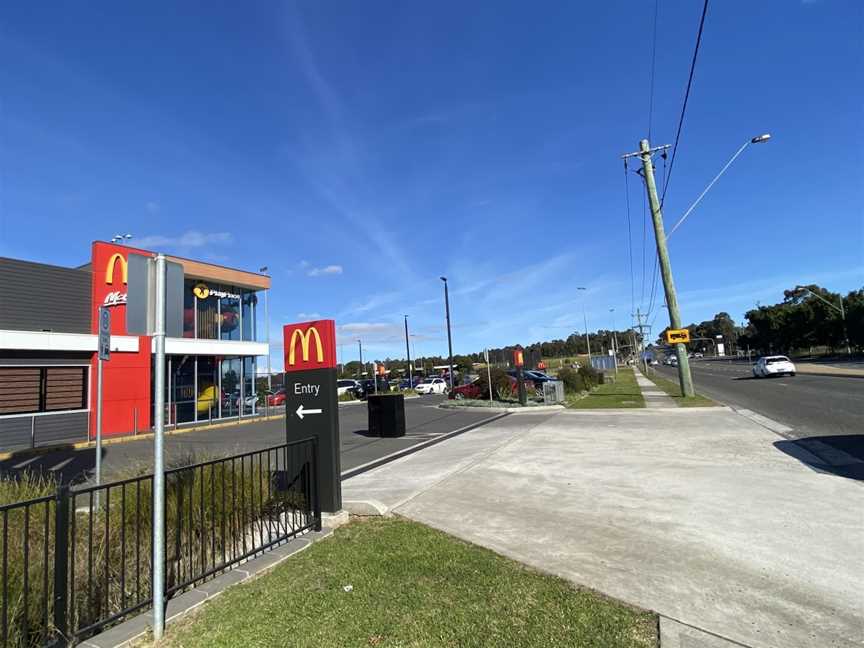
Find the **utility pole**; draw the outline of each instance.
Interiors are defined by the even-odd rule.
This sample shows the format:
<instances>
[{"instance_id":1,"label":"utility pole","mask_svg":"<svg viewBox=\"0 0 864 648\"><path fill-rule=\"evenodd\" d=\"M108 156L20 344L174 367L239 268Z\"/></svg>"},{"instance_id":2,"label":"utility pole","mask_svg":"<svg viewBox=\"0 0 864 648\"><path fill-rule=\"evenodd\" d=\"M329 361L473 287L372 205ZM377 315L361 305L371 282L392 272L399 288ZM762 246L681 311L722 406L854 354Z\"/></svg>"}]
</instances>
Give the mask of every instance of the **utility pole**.
<instances>
[{"instance_id":1,"label":"utility pole","mask_svg":"<svg viewBox=\"0 0 864 648\"><path fill-rule=\"evenodd\" d=\"M362 341L358 338L359 356L359 360L360 366L358 370L358 379L362 379L362 374L364 367L363 363L362 350Z\"/></svg>"},{"instance_id":2,"label":"utility pole","mask_svg":"<svg viewBox=\"0 0 864 648\"><path fill-rule=\"evenodd\" d=\"M643 362L643 367L647 375L648 369L647 361L644 357L644 341L645 337L643 329L650 328L647 324L642 324L642 316L640 309L637 307L637 313L633 315L637 318L637 327L639 330L640 337L638 350Z\"/></svg>"},{"instance_id":3,"label":"utility pole","mask_svg":"<svg viewBox=\"0 0 864 648\"><path fill-rule=\"evenodd\" d=\"M641 158L648 197L650 203L660 269L663 282L671 329L681 329L682 325L667 246L660 203L657 194L652 157L653 152L667 149L669 144L651 149L648 139L642 139L640 143L640 152L624 155L625 159L629 157L637 156ZM679 383L683 397L692 397L694 393L692 378L686 348L683 343L675 343L675 349L678 362Z\"/></svg>"},{"instance_id":4,"label":"utility pole","mask_svg":"<svg viewBox=\"0 0 864 648\"><path fill-rule=\"evenodd\" d=\"M451 329L449 305L449 294L447 280L445 276L440 277L444 284L445 308L448 343L449 363L449 385L451 392L453 388L453 357L452 346Z\"/></svg>"}]
</instances>

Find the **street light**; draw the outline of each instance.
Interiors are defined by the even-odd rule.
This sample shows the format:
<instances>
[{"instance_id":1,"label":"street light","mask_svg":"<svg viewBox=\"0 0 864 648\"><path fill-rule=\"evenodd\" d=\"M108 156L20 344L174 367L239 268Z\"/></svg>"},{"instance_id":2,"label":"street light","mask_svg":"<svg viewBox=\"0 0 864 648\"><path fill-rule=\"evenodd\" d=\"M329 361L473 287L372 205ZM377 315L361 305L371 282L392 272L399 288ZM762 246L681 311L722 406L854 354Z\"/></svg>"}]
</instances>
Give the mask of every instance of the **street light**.
<instances>
[{"instance_id":1,"label":"street light","mask_svg":"<svg viewBox=\"0 0 864 648\"><path fill-rule=\"evenodd\" d=\"M771 135L767 133L753 137L744 143L736 152L710 183L667 234L666 237L668 239L690 214L712 187L731 165L740 154L751 144L755 144L764 143L770 140Z\"/></svg>"},{"instance_id":2,"label":"street light","mask_svg":"<svg viewBox=\"0 0 864 648\"><path fill-rule=\"evenodd\" d=\"M848 335L846 316L843 304L843 299L840 295L839 303L839 307L804 286L799 285L794 288L798 292L805 291L823 302L835 310L840 311L846 345L847 355L851 355L851 347Z\"/></svg>"},{"instance_id":3,"label":"street light","mask_svg":"<svg viewBox=\"0 0 864 648\"><path fill-rule=\"evenodd\" d=\"M452 346L451 329L449 305L449 296L447 278L442 275L440 278L444 284L445 308L448 343L449 365L449 384L451 391L453 388L453 359Z\"/></svg>"},{"instance_id":4,"label":"street light","mask_svg":"<svg viewBox=\"0 0 864 648\"><path fill-rule=\"evenodd\" d=\"M408 364L409 374L409 389L413 389L413 374L411 356L409 344L409 340L408 325L407 320L408 316L404 315L405 338L406 348L406 352Z\"/></svg>"},{"instance_id":5,"label":"street light","mask_svg":"<svg viewBox=\"0 0 864 648\"><path fill-rule=\"evenodd\" d=\"M591 356L590 341L588 333L587 314L586 315L584 299L582 303L583 309L583 315L585 331L585 338L586 342L589 365L591 365ZM576 287L576 290L586 291L588 289L585 287Z\"/></svg>"},{"instance_id":6,"label":"street light","mask_svg":"<svg viewBox=\"0 0 864 648\"><path fill-rule=\"evenodd\" d=\"M358 370L358 380L362 376L362 372L364 367L363 365L362 348L362 341L358 337L357 341L359 349L359 359L360 367Z\"/></svg>"},{"instance_id":7,"label":"street light","mask_svg":"<svg viewBox=\"0 0 864 648\"><path fill-rule=\"evenodd\" d=\"M264 291L265 301L265 341L268 347L267 362L267 379L268 391L272 391L272 376L271 361L270 338L269 302L269 288ZM270 269L266 266L259 268L259 273L262 274L266 273Z\"/></svg>"},{"instance_id":8,"label":"street light","mask_svg":"<svg viewBox=\"0 0 864 648\"><path fill-rule=\"evenodd\" d=\"M132 234L124 234L126 235L118 234L111 238L111 243L126 244L132 238Z\"/></svg>"}]
</instances>

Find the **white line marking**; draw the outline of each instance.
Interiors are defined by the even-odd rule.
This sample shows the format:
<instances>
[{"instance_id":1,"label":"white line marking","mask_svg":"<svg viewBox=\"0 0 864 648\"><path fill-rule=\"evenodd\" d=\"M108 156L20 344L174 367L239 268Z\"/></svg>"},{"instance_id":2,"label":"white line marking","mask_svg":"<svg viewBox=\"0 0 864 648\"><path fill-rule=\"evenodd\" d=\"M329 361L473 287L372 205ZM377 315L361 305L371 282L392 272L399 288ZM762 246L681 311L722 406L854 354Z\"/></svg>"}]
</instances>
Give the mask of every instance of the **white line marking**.
<instances>
[{"instance_id":1,"label":"white line marking","mask_svg":"<svg viewBox=\"0 0 864 648\"><path fill-rule=\"evenodd\" d=\"M71 457L61 462L49 469L49 471L57 471L61 469L73 461L74 457Z\"/></svg>"},{"instance_id":2,"label":"white line marking","mask_svg":"<svg viewBox=\"0 0 864 648\"><path fill-rule=\"evenodd\" d=\"M13 469L18 469L22 468L31 463L35 461L39 458L39 455L32 457L17 464L13 465Z\"/></svg>"}]
</instances>

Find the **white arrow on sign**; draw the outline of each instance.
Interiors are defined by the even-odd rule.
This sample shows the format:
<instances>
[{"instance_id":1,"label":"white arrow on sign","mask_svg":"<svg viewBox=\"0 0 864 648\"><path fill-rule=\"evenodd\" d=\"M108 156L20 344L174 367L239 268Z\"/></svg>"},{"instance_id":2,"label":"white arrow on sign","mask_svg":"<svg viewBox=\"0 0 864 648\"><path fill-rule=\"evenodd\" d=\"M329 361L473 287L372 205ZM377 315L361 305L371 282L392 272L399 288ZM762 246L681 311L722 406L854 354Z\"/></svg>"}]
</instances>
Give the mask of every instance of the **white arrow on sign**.
<instances>
[{"instance_id":1,"label":"white arrow on sign","mask_svg":"<svg viewBox=\"0 0 864 648\"><path fill-rule=\"evenodd\" d=\"M306 414L321 414L323 409L304 409L303 405L301 404L296 411L297 416L302 420Z\"/></svg>"}]
</instances>

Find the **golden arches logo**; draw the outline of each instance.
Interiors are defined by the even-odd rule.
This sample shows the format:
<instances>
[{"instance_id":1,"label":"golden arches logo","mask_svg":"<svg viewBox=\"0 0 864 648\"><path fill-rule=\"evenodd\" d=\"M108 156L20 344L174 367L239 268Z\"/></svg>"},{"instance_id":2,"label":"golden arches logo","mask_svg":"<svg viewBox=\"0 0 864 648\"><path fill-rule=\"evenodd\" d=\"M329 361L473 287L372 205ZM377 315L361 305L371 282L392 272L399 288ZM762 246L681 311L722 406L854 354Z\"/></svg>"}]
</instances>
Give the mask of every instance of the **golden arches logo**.
<instances>
[{"instance_id":1,"label":"golden arches logo","mask_svg":"<svg viewBox=\"0 0 864 648\"><path fill-rule=\"evenodd\" d=\"M302 358L303 362L309 362L309 349L312 336L314 335L317 350L316 359L318 363L324 363L324 356L322 343L320 335L317 329L313 326L305 332L299 329L295 329L291 336L289 346L288 364L293 366L296 362L295 357L296 345L298 338L301 344Z\"/></svg>"},{"instance_id":2,"label":"golden arches logo","mask_svg":"<svg viewBox=\"0 0 864 648\"><path fill-rule=\"evenodd\" d=\"M106 284L113 285L115 267L118 262L120 263L122 284L128 284L128 265L126 259L119 253L114 253L110 258L107 264L106 271Z\"/></svg>"}]
</instances>

